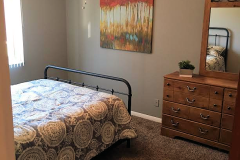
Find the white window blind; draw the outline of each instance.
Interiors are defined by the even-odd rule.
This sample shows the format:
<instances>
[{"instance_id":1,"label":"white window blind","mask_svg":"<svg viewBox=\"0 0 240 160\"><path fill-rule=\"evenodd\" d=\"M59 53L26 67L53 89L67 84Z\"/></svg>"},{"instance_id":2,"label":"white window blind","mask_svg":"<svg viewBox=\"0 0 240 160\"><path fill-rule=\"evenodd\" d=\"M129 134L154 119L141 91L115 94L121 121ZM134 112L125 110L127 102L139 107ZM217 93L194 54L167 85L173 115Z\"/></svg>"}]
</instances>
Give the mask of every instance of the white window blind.
<instances>
[{"instance_id":1,"label":"white window blind","mask_svg":"<svg viewBox=\"0 0 240 160\"><path fill-rule=\"evenodd\" d=\"M7 41L7 48L8 52L9 62L10 67L14 67L23 66L24 64L24 55L23 42L22 23L21 1L22 0L4 0L5 14L6 27Z\"/></svg>"}]
</instances>

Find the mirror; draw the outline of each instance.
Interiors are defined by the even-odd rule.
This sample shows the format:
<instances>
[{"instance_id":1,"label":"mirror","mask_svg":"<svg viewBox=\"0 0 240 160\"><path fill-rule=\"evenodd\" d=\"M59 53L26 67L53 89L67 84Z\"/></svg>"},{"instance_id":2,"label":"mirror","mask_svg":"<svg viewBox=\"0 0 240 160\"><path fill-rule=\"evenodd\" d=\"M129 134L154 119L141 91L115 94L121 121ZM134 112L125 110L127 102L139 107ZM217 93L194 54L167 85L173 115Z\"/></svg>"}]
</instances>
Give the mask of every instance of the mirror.
<instances>
[{"instance_id":1,"label":"mirror","mask_svg":"<svg viewBox=\"0 0 240 160\"><path fill-rule=\"evenodd\" d=\"M240 67L240 12L240 8L211 8L211 13L210 18L209 29L208 42L206 60L206 70L208 71L225 72L235 73L239 73Z\"/></svg>"}]
</instances>

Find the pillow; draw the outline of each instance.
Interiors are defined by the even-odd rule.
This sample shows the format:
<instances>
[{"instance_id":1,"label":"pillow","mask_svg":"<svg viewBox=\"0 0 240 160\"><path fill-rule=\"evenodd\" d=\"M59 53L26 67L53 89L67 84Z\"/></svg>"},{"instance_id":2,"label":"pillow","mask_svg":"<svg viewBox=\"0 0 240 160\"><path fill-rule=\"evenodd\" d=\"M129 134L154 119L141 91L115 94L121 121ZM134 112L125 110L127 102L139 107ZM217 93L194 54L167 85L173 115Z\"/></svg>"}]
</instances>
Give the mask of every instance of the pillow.
<instances>
[{"instance_id":1,"label":"pillow","mask_svg":"<svg viewBox=\"0 0 240 160\"><path fill-rule=\"evenodd\" d=\"M224 58L225 50L226 48L219 46L213 46L209 45L207 49L207 55L211 55L217 57L223 56Z\"/></svg>"}]
</instances>

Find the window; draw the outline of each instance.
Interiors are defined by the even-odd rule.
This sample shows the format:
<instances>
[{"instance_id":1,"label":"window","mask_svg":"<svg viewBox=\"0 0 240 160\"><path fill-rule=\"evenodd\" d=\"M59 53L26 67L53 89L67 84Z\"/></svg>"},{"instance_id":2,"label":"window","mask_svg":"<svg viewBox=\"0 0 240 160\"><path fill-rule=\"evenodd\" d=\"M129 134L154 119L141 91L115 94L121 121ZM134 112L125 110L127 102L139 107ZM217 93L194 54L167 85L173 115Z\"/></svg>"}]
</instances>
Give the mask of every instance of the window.
<instances>
[{"instance_id":1,"label":"window","mask_svg":"<svg viewBox=\"0 0 240 160\"><path fill-rule=\"evenodd\" d=\"M21 0L4 0L5 14L6 27L7 41L7 48L8 52L9 62L10 67L14 67L23 66L24 64L24 56L23 43L22 24L21 4Z\"/></svg>"}]
</instances>

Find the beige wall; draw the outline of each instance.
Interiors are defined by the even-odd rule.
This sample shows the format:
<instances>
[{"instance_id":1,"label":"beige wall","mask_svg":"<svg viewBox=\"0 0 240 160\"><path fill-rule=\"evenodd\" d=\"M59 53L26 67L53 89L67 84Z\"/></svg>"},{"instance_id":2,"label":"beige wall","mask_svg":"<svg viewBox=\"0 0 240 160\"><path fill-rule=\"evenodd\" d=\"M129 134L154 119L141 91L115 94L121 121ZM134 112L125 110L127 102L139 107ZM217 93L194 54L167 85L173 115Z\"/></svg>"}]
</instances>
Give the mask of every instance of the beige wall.
<instances>
[{"instance_id":1,"label":"beige wall","mask_svg":"<svg viewBox=\"0 0 240 160\"><path fill-rule=\"evenodd\" d=\"M230 36L229 48L227 64L227 71L230 72L235 73L239 73L240 67L240 17L240 8L213 8L211 11L211 21L210 26L213 27L219 27L228 28L230 31ZM219 41L221 46L226 46L226 39L224 38L220 38ZM210 38L210 43L215 40L211 39ZM216 32L212 33L215 34L216 34ZM223 34L226 35L226 33Z\"/></svg>"},{"instance_id":2,"label":"beige wall","mask_svg":"<svg viewBox=\"0 0 240 160\"><path fill-rule=\"evenodd\" d=\"M1 74L0 81L0 127L0 159L3 160L14 160L15 158L14 150L13 131L13 127L12 110L11 106L10 85L10 79L8 65L8 61L6 47L5 23L4 21L3 0L0 0L0 52L0 76Z\"/></svg>"},{"instance_id":3,"label":"beige wall","mask_svg":"<svg viewBox=\"0 0 240 160\"><path fill-rule=\"evenodd\" d=\"M67 67L67 51L66 28L66 4L65 0L22 0L23 12L23 30L24 46L25 66L18 68L14 68L10 70L11 76L11 80L12 84L18 83L35 79L43 78L43 71L46 65L50 64L60 66ZM60 74L60 76L66 76L66 74Z\"/></svg>"},{"instance_id":4,"label":"beige wall","mask_svg":"<svg viewBox=\"0 0 240 160\"><path fill-rule=\"evenodd\" d=\"M133 90L133 109L131 110L158 117L161 117L163 89L163 77L164 75L178 70L178 62L181 60L190 59L196 67L195 73L198 73L199 69L201 41L204 7L204 0L155 0L154 22L153 41L153 54L148 54L138 53L105 49L100 48L100 31L99 27L100 19L100 11L99 0L90 1L89 0L85 10L81 9L83 2L82 0L67 0L67 28L68 50L68 67L96 72L125 78L131 83ZM84 80L95 85L99 83L103 86L113 86L115 85L109 82L105 82L90 78L85 78ZM158 108L154 107L154 99L160 99L160 107ZM88 24L91 23L91 37L88 39ZM116 84L115 87L121 90L123 86ZM71 74L69 77L74 78Z\"/></svg>"}]
</instances>

